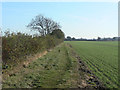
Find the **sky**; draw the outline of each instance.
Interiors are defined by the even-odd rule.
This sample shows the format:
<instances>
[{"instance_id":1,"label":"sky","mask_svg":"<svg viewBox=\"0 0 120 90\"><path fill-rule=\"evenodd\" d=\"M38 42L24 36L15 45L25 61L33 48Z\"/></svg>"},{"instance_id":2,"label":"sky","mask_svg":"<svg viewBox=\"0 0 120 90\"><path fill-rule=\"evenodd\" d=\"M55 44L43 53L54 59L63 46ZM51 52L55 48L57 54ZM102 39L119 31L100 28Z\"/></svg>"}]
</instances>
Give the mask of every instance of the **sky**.
<instances>
[{"instance_id":1,"label":"sky","mask_svg":"<svg viewBox=\"0 0 120 90\"><path fill-rule=\"evenodd\" d=\"M116 2L2 2L2 26L1 24L3 32L7 30L8 30L16 32L23 32L32 34L35 32L28 30L30 29L26 28L26 25L28 25L32 19L33 18L38 15L41 14L52 19L57 22L62 26L62 30L65 34L65 36L69 36L77 38L86 38L91 39L89 38L106 37L111 37L118 36L118 3Z\"/></svg>"}]
</instances>

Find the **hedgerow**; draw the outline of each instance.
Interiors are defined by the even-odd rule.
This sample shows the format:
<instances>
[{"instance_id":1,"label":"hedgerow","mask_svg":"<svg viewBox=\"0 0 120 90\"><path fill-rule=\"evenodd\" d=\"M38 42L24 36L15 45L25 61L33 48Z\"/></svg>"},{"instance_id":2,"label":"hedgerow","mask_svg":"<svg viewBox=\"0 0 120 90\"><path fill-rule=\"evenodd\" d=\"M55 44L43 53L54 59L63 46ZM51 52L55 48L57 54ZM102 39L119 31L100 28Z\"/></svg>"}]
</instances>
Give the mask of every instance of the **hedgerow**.
<instances>
[{"instance_id":1,"label":"hedgerow","mask_svg":"<svg viewBox=\"0 0 120 90\"><path fill-rule=\"evenodd\" d=\"M35 36L23 33L17 32L19 33L12 33L6 32L6 33L2 38L2 55L3 65L8 65L12 63L17 63L20 59L18 58L24 58L29 55L39 53L37 52L41 52L52 48L64 41L64 34L61 30L57 29L59 30L54 30L57 32L53 32L45 36ZM55 36L58 35L59 35L59 37Z\"/></svg>"}]
</instances>

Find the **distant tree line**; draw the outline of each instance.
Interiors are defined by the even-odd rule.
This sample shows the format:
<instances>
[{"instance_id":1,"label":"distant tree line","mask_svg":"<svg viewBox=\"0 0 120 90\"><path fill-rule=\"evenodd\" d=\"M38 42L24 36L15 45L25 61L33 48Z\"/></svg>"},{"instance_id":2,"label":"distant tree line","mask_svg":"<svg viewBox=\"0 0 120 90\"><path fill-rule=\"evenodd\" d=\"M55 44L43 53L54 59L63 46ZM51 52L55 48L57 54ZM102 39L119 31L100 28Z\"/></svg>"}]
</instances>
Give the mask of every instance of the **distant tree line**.
<instances>
[{"instance_id":1,"label":"distant tree line","mask_svg":"<svg viewBox=\"0 0 120 90\"><path fill-rule=\"evenodd\" d=\"M39 52L40 52L53 48L64 41L64 34L60 28L60 25L58 24L54 21L48 18L46 18L40 15L41 16L37 16L35 20L31 20L33 21L31 22L30 23L27 27L31 28L31 30L37 30L39 33L39 35L31 35L24 33L19 33L21 32L15 33L14 32L10 33L9 31L5 32L5 34L6 35L2 36L2 54L3 66L4 68L3 67L4 70L6 65L12 66L11 65L13 64L11 63L16 63L16 64L22 61L23 60L25 59L22 59L29 55L35 54Z\"/></svg>"},{"instance_id":2,"label":"distant tree line","mask_svg":"<svg viewBox=\"0 0 120 90\"><path fill-rule=\"evenodd\" d=\"M73 37L67 36L67 39L66 37L64 41L118 41L119 40L120 42L120 37L107 38L103 38L99 37L96 39L87 39L81 38L77 39Z\"/></svg>"}]
</instances>

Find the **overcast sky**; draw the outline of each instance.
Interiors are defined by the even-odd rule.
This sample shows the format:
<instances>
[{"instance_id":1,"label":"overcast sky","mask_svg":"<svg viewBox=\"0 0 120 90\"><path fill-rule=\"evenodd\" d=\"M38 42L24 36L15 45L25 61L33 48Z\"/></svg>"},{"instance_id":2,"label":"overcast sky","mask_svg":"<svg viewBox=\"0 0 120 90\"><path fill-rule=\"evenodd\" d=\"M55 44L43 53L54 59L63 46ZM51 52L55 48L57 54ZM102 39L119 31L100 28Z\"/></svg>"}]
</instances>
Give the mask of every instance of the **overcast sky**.
<instances>
[{"instance_id":1,"label":"overcast sky","mask_svg":"<svg viewBox=\"0 0 120 90\"><path fill-rule=\"evenodd\" d=\"M2 2L2 27L3 31L7 30L8 27L11 31L18 32L18 31L22 32L31 33L31 34L34 32L32 32L26 28L26 26L31 20L31 19L35 17L36 15L41 14L45 16L53 19L54 21L59 22L62 27L62 31L64 32L66 36L71 36L77 38L97 38L98 36L101 37L111 37L118 36L118 3L116 2L33 2Z\"/></svg>"}]
</instances>

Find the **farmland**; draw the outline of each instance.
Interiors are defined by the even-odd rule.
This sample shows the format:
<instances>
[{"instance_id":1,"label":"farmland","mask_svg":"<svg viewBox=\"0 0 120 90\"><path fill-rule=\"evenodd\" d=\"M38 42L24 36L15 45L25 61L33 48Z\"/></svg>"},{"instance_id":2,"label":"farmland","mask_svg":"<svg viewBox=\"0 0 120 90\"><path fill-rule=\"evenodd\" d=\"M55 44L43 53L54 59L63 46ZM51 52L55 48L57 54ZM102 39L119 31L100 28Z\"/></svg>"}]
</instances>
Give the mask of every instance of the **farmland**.
<instances>
[{"instance_id":1,"label":"farmland","mask_svg":"<svg viewBox=\"0 0 120 90\"><path fill-rule=\"evenodd\" d=\"M67 41L64 43L70 43L74 49L80 57L88 66L99 79L100 80L103 82L106 87L111 88L117 88L118 82L118 42L116 41L102 42L104 41L94 41L96 42L92 41Z\"/></svg>"},{"instance_id":2,"label":"farmland","mask_svg":"<svg viewBox=\"0 0 120 90\"><path fill-rule=\"evenodd\" d=\"M88 69L75 53L71 47L67 44L63 43L52 49L52 51L45 53L47 54L43 56L30 62L29 64L24 67L20 64L19 66L15 66L14 69L11 70L9 69L6 74L5 72L3 75L3 88L40 88L79 88L77 87L82 88L89 87L87 88L94 87L102 87L102 86L98 80L92 74L88 74L90 73L89 69ZM82 71L88 71L89 73L85 72ZM89 81L91 80L91 77L93 81Z\"/></svg>"}]
</instances>

